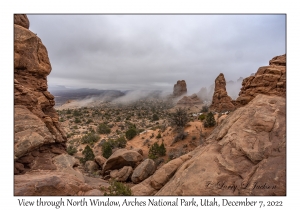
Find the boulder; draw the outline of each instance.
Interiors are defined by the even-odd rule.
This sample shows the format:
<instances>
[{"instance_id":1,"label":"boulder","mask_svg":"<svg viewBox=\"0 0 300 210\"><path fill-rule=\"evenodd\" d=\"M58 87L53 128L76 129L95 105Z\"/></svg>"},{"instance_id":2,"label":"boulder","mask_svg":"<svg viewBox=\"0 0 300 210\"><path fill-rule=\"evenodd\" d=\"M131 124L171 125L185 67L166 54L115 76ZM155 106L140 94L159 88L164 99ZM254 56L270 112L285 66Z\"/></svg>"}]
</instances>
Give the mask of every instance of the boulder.
<instances>
[{"instance_id":1,"label":"boulder","mask_svg":"<svg viewBox=\"0 0 300 210\"><path fill-rule=\"evenodd\" d=\"M110 172L110 176L111 178L116 180L117 181L125 182L131 175L133 171L132 167L130 166L124 166L124 167L118 170L114 170Z\"/></svg>"},{"instance_id":2,"label":"boulder","mask_svg":"<svg viewBox=\"0 0 300 210\"><path fill-rule=\"evenodd\" d=\"M96 155L95 160L102 169L104 164L104 163L108 160L104 157L100 155L98 156L97 157Z\"/></svg>"},{"instance_id":3,"label":"boulder","mask_svg":"<svg viewBox=\"0 0 300 210\"><path fill-rule=\"evenodd\" d=\"M190 159L192 156L188 154L186 154L167 163L160 168L151 176L145 180L131 188L133 195L138 196L146 196L153 195L165 185L172 177L175 173L178 168L186 161Z\"/></svg>"},{"instance_id":4,"label":"boulder","mask_svg":"<svg viewBox=\"0 0 300 210\"><path fill-rule=\"evenodd\" d=\"M134 168L143 160L142 154L141 156L138 152L131 150L123 149L119 149L113 153L107 160L103 166L103 173L108 170L119 169L125 166L130 166Z\"/></svg>"},{"instance_id":5,"label":"boulder","mask_svg":"<svg viewBox=\"0 0 300 210\"><path fill-rule=\"evenodd\" d=\"M147 159L145 160L135 168L131 177L132 182L135 183L139 183L144 180L150 176L155 172L156 168L155 162L151 159Z\"/></svg>"},{"instance_id":6,"label":"boulder","mask_svg":"<svg viewBox=\"0 0 300 210\"><path fill-rule=\"evenodd\" d=\"M90 190L84 193L84 196L104 196L104 193L97 189L92 189L94 190Z\"/></svg>"},{"instance_id":7,"label":"boulder","mask_svg":"<svg viewBox=\"0 0 300 210\"><path fill-rule=\"evenodd\" d=\"M194 195L209 196L224 195L228 196L235 195L250 196L262 195L266 196L277 195L283 196L286 195L286 102L284 97L275 96L257 95L254 99L245 106L238 109L229 115L224 120L211 134L206 140L205 144L191 152L192 158L184 163L180 167L170 181L161 188L156 194L160 196L165 195L189 196Z\"/></svg>"}]
</instances>

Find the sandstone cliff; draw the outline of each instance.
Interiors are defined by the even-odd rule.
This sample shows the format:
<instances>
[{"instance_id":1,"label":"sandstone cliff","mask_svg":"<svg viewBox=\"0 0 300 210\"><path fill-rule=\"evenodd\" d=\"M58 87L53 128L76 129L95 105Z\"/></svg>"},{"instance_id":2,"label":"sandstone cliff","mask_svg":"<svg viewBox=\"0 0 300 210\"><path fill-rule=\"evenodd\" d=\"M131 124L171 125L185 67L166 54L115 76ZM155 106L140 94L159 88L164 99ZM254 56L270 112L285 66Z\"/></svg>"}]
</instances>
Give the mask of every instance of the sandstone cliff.
<instances>
[{"instance_id":1,"label":"sandstone cliff","mask_svg":"<svg viewBox=\"0 0 300 210\"><path fill-rule=\"evenodd\" d=\"M261 94L269 95L273 96L277 95L278 96L286 97L286 54L275 57L269 61L269 66L264 66L259 68L255 75L248 77L243 80L242 87L239 96L236 100L237 105L240 106L249 103L256 95Z\"/></svg>"},{"instance_id":2,"label":"sandstone cliff","mask_svg":"<svg viewBox=\"0 0 300 210\"><path fill-rule=\"evenodd\" d=\"M48 56L47 50L39 38L29 30L29 21L26 15L15 15L14 18L14 153L15 195L77 195L80 191L86 192L94 188L98 188L99 184L90 185L86 183L86 178L75 168L80 164L74 158L66 154L65 145L67 138L58 120L58 115L53 106L55 105L54 98L48 91L47 81L46 77L51 71L51 65ZM102 185L108 184L103 181Z\"/></svg>"},{"instance_id":3,"label":"sandstone cliff","mask_svg":"<svg viewBox=\"0 0 300 210\"><path fill-rule=\"evenodd\" d=\"M222 72L216 79L215 82L215 88L211 106L209 107L213 110L218 111L216 112L229 111L234 110L235 108L231 101L232 101L231 97L228 96L226 89L226 81L224 76Z\"/></svg>"}]
</instances>

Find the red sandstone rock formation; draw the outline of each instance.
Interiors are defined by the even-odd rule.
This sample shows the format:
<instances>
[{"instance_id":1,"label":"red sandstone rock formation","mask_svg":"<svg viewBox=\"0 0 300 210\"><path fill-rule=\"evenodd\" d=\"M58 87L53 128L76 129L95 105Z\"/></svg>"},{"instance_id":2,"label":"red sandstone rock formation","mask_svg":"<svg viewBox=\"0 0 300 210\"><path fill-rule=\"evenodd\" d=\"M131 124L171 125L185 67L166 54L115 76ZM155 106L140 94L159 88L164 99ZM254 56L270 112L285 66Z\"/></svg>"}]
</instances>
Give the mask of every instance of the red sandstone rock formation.
<instances>
[{"instance_id":1,"label":"red sandstone rock formation","mask_svg":"<svg viewBox=\"0 0 300 210\"><path fill-rule=\"evenodd\" d=\"M250 102L256 95L260 94L271 95L275 95L279 96L286 97L286 54L275 57L269 61L270 66L264 66L259 68L255 75L248 77L243 80L242 87L239 96L236 100L237 105L241 106L246 104Z\"/></svg>"},{"instance_id":2,"label":"red sandstone rock formation","mask_svg":"<svg viewBox=\"0 0 300 210\"><path fill-rule=\"evenodd\" d=\"M266 196L277 195L284 196L286 193L286 102L284 97L275 96L257 95L249 104L236 110L232 113L217 127L206 141L204 145L198 147L193 151L187 154L192 156L192 158L183 163L176 171L175 175L155 194L159 196L166 195L180 195L184 196L199 195L203 196L220 195L240 195L244 196L253 195L262 195ZM136 189L137 185L133 187L135 195L150 195L156 193L145 180L144 188ZM265 189L261 189L265 184ZM220 185L227 186L223 188Z\"/></svg>"},{"instance_id":3,"label":"red sandstone rock formation","mask_svg":"<svg viewBox=\"0 0 300 210\"><path fill-rule=\"evenodd\" d=\"M212 109L219 112L224 111L230 111L235 109L235 107L232 103L232 98L227 95L226 86L226 82L223 73L222 73L216 78L215 83L215 89L212 101L212 105L211 103L210 109Z\"/></svg>"},{"instance_id":4,"label":"red sandstone rock formation","mask_svg":"<svg viewBox=\"0 0 300 210\"><path fill-rule=\"evenodd\" d=\"M15 195L77 195L103 186L108 185L106 181L100 180L98 184L91 185L86 183L86 178L75 168L79 164L74 157L67 155L65 148L66 136L58 120L58 115L53 106L55 105L54 98L48 91L47 81L46 77L51 71L51 66L46 48L38 37L29 30L29 22L26 15L14 15L14 96L14 171L15 175L14 182Z\"/></svg>"},{"instance_id":5,"label":"red sandstone rock formation","mask_svg":"<svg viewBox=\"0 0 300 210\"><path fill-rule=\"evenodd\" d=\"M176 97L182 96L182 95L187 93L187 89L185 80L178 80L176 84L174 86L173 91L173 95Z\"/></svg>"}]
</instances>

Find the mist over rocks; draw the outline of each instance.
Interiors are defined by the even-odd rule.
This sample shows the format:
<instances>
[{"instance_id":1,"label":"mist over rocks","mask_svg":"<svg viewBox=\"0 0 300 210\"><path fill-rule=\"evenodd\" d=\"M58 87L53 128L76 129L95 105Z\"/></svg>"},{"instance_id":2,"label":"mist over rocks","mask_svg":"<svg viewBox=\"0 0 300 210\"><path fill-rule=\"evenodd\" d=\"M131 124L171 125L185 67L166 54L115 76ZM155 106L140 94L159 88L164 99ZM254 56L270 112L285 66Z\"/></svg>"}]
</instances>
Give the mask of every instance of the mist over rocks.
<instances>
[{"instance_id":1,"label":"mist over rocks","mask_svg":"<svg viewBox=\"0 0 300 210\"><path fill-rule=\"evenodd\" d=\"M193 94L190 96L185 96L177 102L178 105L182 105L189 106L198 105L202 103L202 100L196 95L198 94Z\"/></svg>"},{"instance_id":2,"label":"mist over rocks","mask_svg":"<svg viewBox=\"0 0 300 210\"><path fill-rule=\"evenodd\" d=\"M185 80L178 80L176 84L174 84L173 92L173 96L176 97L182 96L183 95L187 93L187 88Z\"/></svg>"}]
</instances>

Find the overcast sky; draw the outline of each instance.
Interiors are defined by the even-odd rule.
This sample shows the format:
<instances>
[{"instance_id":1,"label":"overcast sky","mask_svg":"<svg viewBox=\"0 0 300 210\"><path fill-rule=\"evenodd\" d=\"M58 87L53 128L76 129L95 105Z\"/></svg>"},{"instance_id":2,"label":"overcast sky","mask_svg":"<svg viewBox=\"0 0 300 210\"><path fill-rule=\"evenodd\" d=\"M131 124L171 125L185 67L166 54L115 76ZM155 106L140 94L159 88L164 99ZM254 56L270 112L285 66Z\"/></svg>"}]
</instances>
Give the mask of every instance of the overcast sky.
<instances>
[{"instance_id":1,"label":"overcast sky","mask_svg":"<svg viewBox=\"0 0 300 210\"><path fill-rule=\"evenodd\" d=\"M286 53L286 15L281 15L28 15L30 23L30 30L38 35L47 49L52 67L52 71L48 77L49 86L62 85L69 87L125 90L134 89L161 89L172 92L174 84L179 80L185 80L190 94L197 92L203 87L213 84L215 79L220 73L224 74L227 81L231 80L235 81L240 77L244 78L257 71L258 67L268 65L269 60L275 56Z\"/></svg>"}]
</instances>

